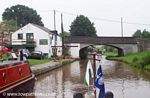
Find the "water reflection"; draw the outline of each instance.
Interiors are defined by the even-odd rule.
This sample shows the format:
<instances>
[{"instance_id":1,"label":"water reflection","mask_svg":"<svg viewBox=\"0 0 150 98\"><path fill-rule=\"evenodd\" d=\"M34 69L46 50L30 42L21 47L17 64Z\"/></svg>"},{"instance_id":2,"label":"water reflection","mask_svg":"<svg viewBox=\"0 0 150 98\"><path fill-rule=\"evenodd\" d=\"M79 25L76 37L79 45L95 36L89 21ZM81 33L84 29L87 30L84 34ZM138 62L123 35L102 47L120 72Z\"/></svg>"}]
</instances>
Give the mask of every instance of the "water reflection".
<instances>
[{"instance_id":1,"label":"water reflection","mask_svg":"<svg viewBox=\"0 0 150 98\"><path fill-rule=\"evenodd\" d=\"M73 97L73 93L77 91L82 92L84 87L83 82L83 77L84 77L82 73L83 73L81 69L80 70L79 62L75 62L70 65L67 65L61 68L57 69L53 71L37 77L37 82L35 84L34 92L37 93L41 93L47 95L49 96L44 96L44 98L71 98ZM36 98L43 98L43 96L36 96Z\"/></svg>"},{"instance_id":2,"label":"water reflection","mask_svg":"<svg viewBox=\"0 0 150 98\"><path fill-rule=\"evenodd\" d=\"M104 68L104 79L106 87L106 90L109 91L113 91L113 92L115 96L115 98L140 98L144 96L144 98L150 98L150 92L149 94L150 86L150 75L147 74L143 71L138 70L134 69L127 65L119 62L107 61L105 61L111 64L109 65L113 65L109 68L106 68L104 64L102 67Z\"/></svg>"},{"instance_id":3,"label":"water reflection","mask_svg":"<svg viewBox=\"0 0 150 98\"><path fill-rule=\"evenodd\" d=\"M101 62L102 67L104 74L103 76L104 78L106 89L106 91L111 91L113 92L115 96L114 98L140 98L144 96L144 98L150 98L150 92L149 94L150 88L150 77L149 73L136 70L132 68L127 65L118 62L112 61L107 61L104 56L103 59ZM36 95L35 98L73 98L73 94L76 92L81 92L86 95L88 94L87 92L87 88L84 87L83 82L85 74L85 67L81 67L78 61L75 62L69 65L63 66L63 67L37 77L37 81L36 81L34 89L34 93L41 94L43 95ZM98 66L98 61L97 64ZM92 88L91 86L91 88L90 91Z\"/></svg>"}]
</instances>

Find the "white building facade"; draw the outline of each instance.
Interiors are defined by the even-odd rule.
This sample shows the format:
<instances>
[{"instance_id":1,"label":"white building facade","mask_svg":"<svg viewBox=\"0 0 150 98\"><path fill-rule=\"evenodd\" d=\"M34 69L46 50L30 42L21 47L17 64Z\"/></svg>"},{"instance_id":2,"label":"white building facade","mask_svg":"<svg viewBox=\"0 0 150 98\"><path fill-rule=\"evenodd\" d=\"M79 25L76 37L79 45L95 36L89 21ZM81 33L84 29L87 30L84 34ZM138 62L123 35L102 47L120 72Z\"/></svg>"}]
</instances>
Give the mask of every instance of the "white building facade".
<instances>
[{"instance_id":1,"label":"white building facade","mask_svg":"<svg viewBox=\"0 0 150 98\"><path fill-rule=\"evenodd\" d=\"M13 32L11 37L12 43L11 43L15 48L15 46L21 48L22 48L22 47L30 50L31 51L41 51L46 55L49 57L53 55L52 47L54 47L54 45L57 49L57 55L61 55L62 53L62 49L61 47L57 47L57 46L61 46L62 44L61 38L59 37L57 33L52 31L47 28L37 25L30 23L26 25L15 32Z\"/></svg>"}]
</instances>

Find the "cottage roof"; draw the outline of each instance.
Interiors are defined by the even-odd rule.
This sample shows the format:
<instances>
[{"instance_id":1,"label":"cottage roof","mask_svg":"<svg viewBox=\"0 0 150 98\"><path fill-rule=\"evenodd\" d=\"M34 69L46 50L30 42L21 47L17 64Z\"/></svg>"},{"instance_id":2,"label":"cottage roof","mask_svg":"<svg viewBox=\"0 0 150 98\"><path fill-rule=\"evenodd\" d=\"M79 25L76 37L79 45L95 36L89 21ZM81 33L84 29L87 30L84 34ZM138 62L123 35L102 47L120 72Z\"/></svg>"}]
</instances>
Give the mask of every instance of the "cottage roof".
<instances>
[{"instance_id":1,"label":"cottage roof","mask_svg":"<svg viewBox=\"0 0 150 98\"><path fill-rule=\"evenodd\" d=\"M46 32L50 33L51 34L58 34L53 31L45 27L41 26L31 23L30 24L34 25L34 26L39 28Z\"/></svg>"}]
</instances>

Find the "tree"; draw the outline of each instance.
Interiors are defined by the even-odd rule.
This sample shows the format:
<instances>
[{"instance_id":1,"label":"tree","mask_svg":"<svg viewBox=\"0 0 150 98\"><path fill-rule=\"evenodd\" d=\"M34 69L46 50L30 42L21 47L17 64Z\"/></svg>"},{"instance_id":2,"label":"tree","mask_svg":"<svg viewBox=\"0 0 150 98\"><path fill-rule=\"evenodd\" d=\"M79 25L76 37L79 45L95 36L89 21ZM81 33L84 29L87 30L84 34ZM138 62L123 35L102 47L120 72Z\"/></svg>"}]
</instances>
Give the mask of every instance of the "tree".
<instances>
[{"instance_id":1,"label":"tree","mask_svg":"<svg viewBox=\"0 0 150 98\"><path fill-rule=\"evenodd\" d=\"M133 35L133 37L140 38L150 38L150 32L145 29L141 32L141 30L137 30Z\"/></svg>"},{"instance_id":2,"label":"tree","mask_svg":"<svg viewBox=\"0 0 150 98\"><path fill-rule=\"evenodd\" d=\"M40 15L37 14L36 10L33 10L33 9L23 5L16 5L9 8L6 8L2 15L3 22L5 20L9 21L10 20L15 20L17 24L17 27L21 28L20 27L25 25L29 23L32 23L43 26L45 25L42 23Z\"/></svg>"},{"instance_id":3,"label":"tree","mask_svg":"<svg viewBox=\"0 0 150 98\"><path fill-rule=\"evenodd\" d=\"M17 30L17 25L15 20L11 19L12 20L7 20L9 21L5 20L4 22L5 26L4 27L4 31L9 32L7 33L12 32L13 32Z\"/></svg>"},{"instance_id":4,"label":"tree","mask_svg":"<svg viewBox=\"0 0 150 98\"><path fill-rule=\"evenodd\" d=\"M142 37L145 38L150 38L150 32L148 30L147 32L145 28L142 33Z\"/></svg>"},{"instance_id":5,"label":"tree","mask_svg":"<svg viewBox=\"0 0 150 98\"><path fill-rule=\"evenodd\" d=\"M140 38L142 37L142 34L141 30L137 30L133 35L133 37Z\"/></svg>"},{"instance_id":6,"label":"tree","mask_svg":"<svg viewBox=\"0 0 150 98\"><path fill-rule=\"evenodd\" d=\"M85 15L79 15L81 16L77 16L76 18L72 23L70 27L70 30L71 36L97 36L95 26L94 28L94 23L90 23L92 22L88 19L88 17L83 16Z\"/></svg>"},{"instance_id":7,"label":"tree","mask_svg":"<svg viewBox=\"0 0 150 98\"><path fill-rule=\"evenodd\" d=\"M70 33L65 31L64 32L59 34L59 35L62 39L62 37L70 36Z\"/></svg>"},{"instance_id":8,"label":"tree","mask_svg":"<svg viewBox=\"0 0 150 98\"><path fill-rule=\"evenodd\" d=\"M4 22L0 22L0 36L1 34L4 30L5 25Z\"/></svg>"}]
</instances>

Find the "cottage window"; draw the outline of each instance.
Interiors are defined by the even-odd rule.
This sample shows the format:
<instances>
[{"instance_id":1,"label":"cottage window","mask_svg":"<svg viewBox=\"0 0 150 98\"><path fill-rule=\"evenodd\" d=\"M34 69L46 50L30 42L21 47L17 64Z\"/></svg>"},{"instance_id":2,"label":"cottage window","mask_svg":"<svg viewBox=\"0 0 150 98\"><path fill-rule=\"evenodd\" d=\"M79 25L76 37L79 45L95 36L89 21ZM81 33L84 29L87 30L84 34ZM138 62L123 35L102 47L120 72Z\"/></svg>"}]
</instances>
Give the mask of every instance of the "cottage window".
<instances>
[{"instance_id":1,"label":"cottage window","mask_svg":"<svg viewBox=\"0 0 150 98\"><path fill-rule=\"evenodd\" d=\"M23 34L18 34L18 39L23 39Z\"/></svg>"},{"instance_id":2,"label":"cottage window","mask_svg":"<svg viewBox=\"0 0 150 98\"><path fill-rule=\"evenodd\" d=\"M48 45L48 40L46 39L40 39L39 42L40 45Z\"/></svg>"},{"instance_id":3,"label":"cottage window","mask_svg":"<svg viewBox=\"0 0 150 98\"><path fill-rule=\"evenodd\" d=\"M27 33L26 36L27 41L30 41L34 39L34 37L33 33Z\"/></svg>"}]
</instances>

